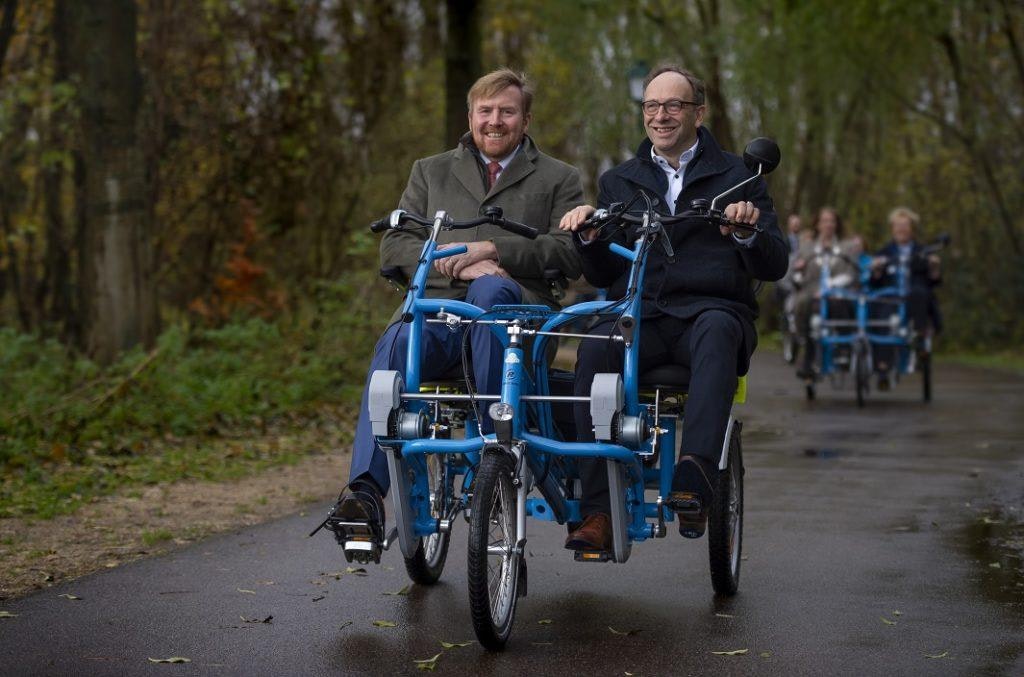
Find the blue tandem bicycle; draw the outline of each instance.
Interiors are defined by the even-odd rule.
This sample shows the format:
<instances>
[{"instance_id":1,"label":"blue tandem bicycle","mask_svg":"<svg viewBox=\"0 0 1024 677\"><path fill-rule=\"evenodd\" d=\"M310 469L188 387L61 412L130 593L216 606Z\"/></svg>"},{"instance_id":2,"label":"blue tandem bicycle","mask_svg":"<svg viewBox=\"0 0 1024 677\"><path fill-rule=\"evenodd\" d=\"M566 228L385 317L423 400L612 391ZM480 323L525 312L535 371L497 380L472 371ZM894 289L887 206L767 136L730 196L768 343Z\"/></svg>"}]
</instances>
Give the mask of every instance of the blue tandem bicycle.
<instances>
[{"instance_id":1,"label":"blue tandem bicycle","mask_svg":"<svg viewBox=\"0 0 1024 677\"><path fill-rule=\"evenodd\" d=\"M906 259L885 261L886 271L895 284L883 287L870 287L869 257L863 255L859 261L851 261L860 271L860 291L830 285L831 256L826 256L821 267L821 300L817 314L812 318L811 339L817 343L818 362L814 376L805 383L807 400L815 400L815 382L819 378L827 376L840 385L846 372L852 375L857 405L865 406L878 361L878 352L883 351L892 356L889 366L895 378L920 372L922 378L922 400L928 403L932 397L932 342L930 332L917 333L908 314L908 297L910 293L910 261ZM933 243L921 249L917 256L925 257L942 249L949 241L949 235L942 235Z\"/></svg>"},{"instance_id":2,"label":"blue tandem bicycle","mask_svg":"<svg viewBox=\"0 0 1024 677\"><path fill-rule=\"evenodd\" d=\"M412 581L433 584L442 574L454 525L460 512L469 522L467 577L472 624L479 642L490 650L501 650L510 637L518 598L527 595L526 544L528 517L565 524L580 520L577 458L605 458L612 506L613 545L610 551L576 551L575 560L627 562L634 543L665 536L676 515L664 505L670 492L689 375L685 367L668 365L643 374L638 372L640 308L647 254L654 245L670 247L664 226L690 220L760 229L730 222L717 207L717 200L778 166L779 148L768 139L755 139L743 155L752 176L710 202L700 201L690 211L676 216L659 215L651 207L631 213L626 205L594 213L587 225L604 229L626 228L633 239L632 249L613 243L610 249L630 262L628 292L622 300L581 302L558 311L538 305L503 305L486 310L459 300L425 298L422 290L434 261L465 252L465 246L437 249L438 233L488 223L527 237L536 237L537 230L504 218L494 206L477 219L458 223L442 211L429 219L397 209L370 229L430 228L403 306L402 320L411 323L405 373L380 369L371 375L368 406L373 432L388 459L395 524L379 544L365 524L341 524L348 561L379 562L381 552L398 543ZM420 368L421 332L425 322L440 322L455 330L484 325L502 341L504 370L500 395L474 393L469 377L423 383ZM719 463L715 499L710 507L707 530L712 587L718 595L734 595L739 585L743 522L742 423L730 415ZM572 373L548 367L550 340L561 337L619 342L625 346L624 372L596 375L590 396L572 396ZM589 401L597 442L573 442L572 404ZM617 316L617 330L605 337L558 330L591 316ZM494 434L480 434L481 404L494 424ZM734 402L744 402L747 382L741 378Z\"/></svg>"}]
</instances>

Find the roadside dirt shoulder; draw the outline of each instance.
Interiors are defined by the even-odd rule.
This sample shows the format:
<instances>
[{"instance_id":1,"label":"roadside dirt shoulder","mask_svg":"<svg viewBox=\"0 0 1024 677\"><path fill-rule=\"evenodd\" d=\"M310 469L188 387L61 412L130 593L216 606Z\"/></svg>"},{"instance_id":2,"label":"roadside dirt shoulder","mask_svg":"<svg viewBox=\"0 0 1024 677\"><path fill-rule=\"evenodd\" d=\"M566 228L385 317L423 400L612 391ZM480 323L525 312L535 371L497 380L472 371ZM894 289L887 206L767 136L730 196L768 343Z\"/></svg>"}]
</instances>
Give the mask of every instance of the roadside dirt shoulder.
<instances>
[{"instance_id":1,"label":"roadside dirt shoulder","mask_svg":"<svg viewBox=\"0 0 1024 677\"><path fill-rule=\"evenodd\" d=\"M342 455L336 452L306 456L296 464L275 467L261 473L232 482L183 482L149 487L96 500L73 514L46 520L16 518L0 519L0 600L17 597L106 568L112 568L143 557L158 555L213 534L259 523L302 510L334 497L347 475L350 456L347 451Z\"/></svg>"}]
</instances>

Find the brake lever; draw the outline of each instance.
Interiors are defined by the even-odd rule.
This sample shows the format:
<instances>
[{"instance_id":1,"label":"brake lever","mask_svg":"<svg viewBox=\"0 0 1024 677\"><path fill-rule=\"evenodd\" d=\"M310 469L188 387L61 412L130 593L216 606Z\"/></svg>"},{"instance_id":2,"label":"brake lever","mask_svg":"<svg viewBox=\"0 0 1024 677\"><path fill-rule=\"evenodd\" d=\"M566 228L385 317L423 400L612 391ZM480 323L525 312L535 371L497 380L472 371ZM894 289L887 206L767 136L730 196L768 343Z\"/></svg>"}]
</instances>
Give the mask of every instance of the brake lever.
<instances>
[{"instance_id":1,"label":"brake lever","mask_svg":"<svg viewBox=\"0 0 1024 677\"><path fill-rule=\"evenodd\" d=\"M668 233L659 219L657 222L657 229L661 236L659 239L666 256L670 260L674 258L674 249L671 244Z\"/></svg>"}]
</instances>

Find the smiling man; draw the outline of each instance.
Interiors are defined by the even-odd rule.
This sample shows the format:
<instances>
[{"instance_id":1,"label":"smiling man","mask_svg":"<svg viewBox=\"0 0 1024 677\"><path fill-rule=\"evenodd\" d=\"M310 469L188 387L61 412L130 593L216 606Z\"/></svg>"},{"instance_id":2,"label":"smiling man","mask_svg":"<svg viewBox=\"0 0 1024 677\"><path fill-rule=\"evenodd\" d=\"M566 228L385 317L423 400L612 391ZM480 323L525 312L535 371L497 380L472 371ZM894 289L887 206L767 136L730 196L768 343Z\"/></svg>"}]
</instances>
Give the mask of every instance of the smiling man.
<instances>
[{"instance_id":1,"label":"smiling man","mask_svg":"<svg viewBox=\"0 0 1024 677\"><path fill-rule=\"evenodd\" d=\"M749 236L732 227L714 228L698 221L669 227L673 256L656 247L649 252L644 280L639 367L641 373L663 364L678 364L690 369L690 379L680 454L666 505L678 514L680 534L691 539L703 535L713 495L717 468L738 376L746 373L757 340L754 325L758 307L752 288L753 280L778 280L787 271L788 247L780 232L764 179L757 179L735 193L723 213L733 221L762 226L763 232ZM659 213L672 215L687 209L693 199L711 199L751 176L740 158L723 150L703 124L706 109L704 83L690 72L673 64L655 68L647 77L641 107L647 139L641 143L636 156L604 173L599 180L599 207L627 202L639 191L645 192ZM580 460L583 524L568 536L565 547L575 550L609 550L611 546L610 503L604 461ZM594 230L576 235L584 276L593 286L609 288L608 298L621 298L626 295L629 264L609 250L611 240L628 247L636 233L618 232L613 239L598 239ZM624 358L621 345L609 349L608 341L584 340L579 345L575 381L575 395L588 396L596 373L622 371ZM595 439L588 403L573 405L580 441ZM575 232L594 209L584 205L565 214L559 227ZM589 331L603 337L615 331L614 320L600 322Z\"/></svg>"},{"instance_id":2,"label":"smiling man","mask_svg":"<svg viewBox=\"0 0 1024 677\"><path fill-rule=\"evenodd\" d=\"M527 133L531 120L532 89L524 75L503 68L479 78L467 95L469 130L454 150L416 161L398 207L429 218L442 209L457 221L477 218L486 206L501 206L505 217L537 228L541 234L534 240L510 234L490 224L475 229L441 232L438 241L442 248L465 243L468 252L437 261L426 282L426 296L465 300L486 310L497 304L521 303L557 305L544 271L555 268L572 280L580 275L580 264L569 234L558 229L559 218L568 210L582 203L582 189L578 170L540 152ZM382 498L390 488L386 458L372 436L365 392L354 440L349 487L326 524L341 539L338 521L369 521L377 538L382 538L384 507ZM462 329L455 332L440 324L424 324L421 379L436 379L461 369ZM469 341L476 389L485 395L500 392L502 346L487 326L470 329ZM411 280L427 233L415 228L401 231L387 230L380 245L382 267L398 267ZM383 368L404 372L409 325L398 321L398 311L378 342L367 374ZM493 432L490 418L484 417L483 432Z\"/></svg>"}]
</instances>

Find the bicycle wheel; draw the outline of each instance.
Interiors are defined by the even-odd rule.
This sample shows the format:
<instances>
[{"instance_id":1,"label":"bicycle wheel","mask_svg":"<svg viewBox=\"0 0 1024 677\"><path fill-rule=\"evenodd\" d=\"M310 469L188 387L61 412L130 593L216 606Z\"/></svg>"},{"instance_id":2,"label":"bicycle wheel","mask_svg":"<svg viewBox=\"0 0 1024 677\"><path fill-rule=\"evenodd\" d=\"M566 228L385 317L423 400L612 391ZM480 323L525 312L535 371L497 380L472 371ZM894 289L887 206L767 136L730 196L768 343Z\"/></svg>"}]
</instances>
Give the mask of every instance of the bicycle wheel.
<instances>
[{"instance_id":1,"label":"bicycle wheel","mask_svg":"<svg viewBox=\"0 0 1024 677\"><path fill-rule=\"evenodd\" d=\"M733 428L729 443L728 467L718 473L716 493L708 514L708 530L710 565L712 584L715 594L729 596L735 595L738 589L741 563L743 519L743 482L744 472L741 447L741 426L737 423Z\"/></svg>"},{"instance_id":2,"label":"bicycle wheel","mask_svg":"<svg viewBox=\"0 0 1024 677\"><path fill-rule=\"evenodd\" d=\"M868 358L868 348L863 342L859 342L854 346L852 368L854 372L856 395L856 399L858 407L864 407L869 386L870 372L870 366Z\"/></svg>"},{"instance_id":3,"label":"bicycle wheel","mask_svg":"<svg viewBox=\"0 0 1024 677\"><path fill-rule=\"evenodd\" d=\"M417 584L431 585L437 582L443 571L450 543L450 533L437 532L420 538L416 551L412 558L404 558L407 572L411 580ZM447 516L448 509L454 497L446 463L439 454L428 454L426 458L431 516L437 520Z\"/></svg>"},{"instance_id":4,"label":"bicycle wheel","mask_svg":"<svg viewBox=\"0 0 1024 677\"><path fill-rule=\"evenodd\" d=\"M474 630L480 643L489 650L502 650L511 632L517 599L520 558L516 548L518 538L516 528L516 493L512 483L513 461L508 453L498 450L485 450L478 469L472 505L472 515L469 530L467 569L470 608Z\"/></svg>"},{"instance_id":5,"label":"bicycle wheel","mask_svg":"<svg viewBox=\"0 0 1024 677\"><path fill-rule=\"evenodd\" d=\"M931 354L923 350L919 355L918 360L922 378L922 395L924 403L930 402L932 398L932 365Z\"/></svg>"},{"instance_id":6,"label":"bicycle wheel","mask_svg":"<svg viewBox=\"0 0 1024 677\"><path fill-rule=\"evenodd\" d=\"M782 339L782 347L783 357L786 363L791 364L795 364L799 351L799 346L797 337L789 332L783 332Z\"/></svg>"}]
</instances>

